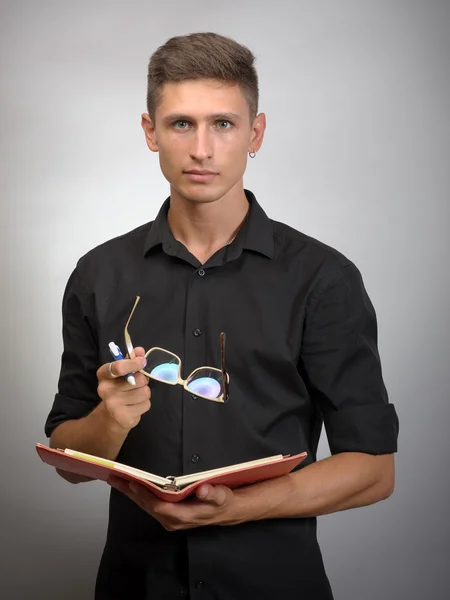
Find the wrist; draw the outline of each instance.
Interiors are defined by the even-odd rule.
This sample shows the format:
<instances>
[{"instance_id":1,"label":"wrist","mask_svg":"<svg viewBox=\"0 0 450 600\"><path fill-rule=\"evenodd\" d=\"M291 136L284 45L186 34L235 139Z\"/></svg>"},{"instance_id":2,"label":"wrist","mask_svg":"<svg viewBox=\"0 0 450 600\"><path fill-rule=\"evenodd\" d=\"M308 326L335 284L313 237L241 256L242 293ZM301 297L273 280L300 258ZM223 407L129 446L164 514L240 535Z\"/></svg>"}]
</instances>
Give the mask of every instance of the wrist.
<instances>
[{"instance_id":1,"label":"wrist","mask_svg":"<svg viewBox=\"0 0 450 600\"><path fill-rule=\"evenodd\" d=\"M250 521L255 520L253 497L252 490L258 483L244 488L240 488L232 490L232 498L229 504L226 517L222 523L222 525L235 525Z\"/></svg>"},{"instance_id":2,"label":"wrist","mask_svg":"<svg viewBox=\"0 0 450 600\"><path fill-rule=\"evenodd\" d=\"M113 439L115 439L123 441L128 434L131 428L126 428L121 425L111 414L105 404L103 400L98 406L96 410L98 419L101 423L102 430Z\"/></svg>"},{"instance_id":3,"label":"wrist","mask_svg":"<svg viewBox=\"0 0 450 600\"><path fill-rule=\"evenodd\" d=\"M295 484L291 474L274 479L257 483L241 488L235 489L233 502L230 513L230 518L233 519L233 524L274 518L280 518L291 516L286 510L286 503L290 501L295 492Z\"/></svg>"}]
</instances>

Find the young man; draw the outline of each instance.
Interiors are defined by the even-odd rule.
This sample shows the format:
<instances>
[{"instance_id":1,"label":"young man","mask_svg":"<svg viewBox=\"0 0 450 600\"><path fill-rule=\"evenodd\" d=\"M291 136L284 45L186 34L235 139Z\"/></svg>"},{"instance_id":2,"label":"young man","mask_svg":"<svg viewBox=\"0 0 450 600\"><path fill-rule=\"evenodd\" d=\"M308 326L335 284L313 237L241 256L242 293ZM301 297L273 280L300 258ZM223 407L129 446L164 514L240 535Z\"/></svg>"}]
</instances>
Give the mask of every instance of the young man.
<instances>
[{"instance_id":1,"label":"young man","mask_svg":"<svg viewBox=\"0 0 450 600\"><path fill-rule=\"evenodd\" d=\"M81 258L68 283L63 301L64 347L58 393L45 426L53 447L67 447L110 458L162 475L189 473L281 453L309 452L307 461L291 475L232 491L222 486L200 486L196 498L176 504L161 502L142 488L111 480L110 518L107 539L97 579L96 600L191 597L225 600L291 598L330 600L332 596L316 537L316 516L378 502L393 493L398 420L383 383L377 347L376 317L357 268L337 251L281 223L270 220L242 182L248 155L254 157L263 142L266 116L258 113L258 85L252 52L232 40L214 34L196 34L171 39L151 57L148 76L148 111L141 120L149 150L158 152L162 172L170 184L170 195L154 221L100 246ZM228 403L216 403L194 396L182 387L151 381L138 370L145 366L144 354L150 347L161 347L181 356L183 378L204 364L220 368L220 332L227 333L226 367L230 380ZM110 363L108 341L124 344L124 327L136 296L142 297L127 328L136 349L136 358ZM332 456L316 462L317 443L324 422ZM121 376L135 371L136 388ZM82 480L68 473L60 474L71 482Z\"/></svg>"}]
</instances>

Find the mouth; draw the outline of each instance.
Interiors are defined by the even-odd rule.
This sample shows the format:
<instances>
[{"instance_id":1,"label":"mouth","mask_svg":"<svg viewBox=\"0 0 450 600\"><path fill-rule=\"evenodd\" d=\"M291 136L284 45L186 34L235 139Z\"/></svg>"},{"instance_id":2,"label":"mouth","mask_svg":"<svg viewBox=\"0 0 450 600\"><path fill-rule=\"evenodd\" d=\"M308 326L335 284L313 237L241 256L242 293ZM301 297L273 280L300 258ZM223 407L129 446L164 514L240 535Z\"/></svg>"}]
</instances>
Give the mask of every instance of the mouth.
<instances>
[{"instance_id":1,"label":"mouth","mask_svg":"<svg viewBox=\"0 0 450 600\"><path fill-rule=\"evenodd\" d=\"M214 172L206 170L191 170L187 171L184 171L184 173L191 181L198 182L207 182L213 180L218 174Z\"/></svg>"}]
</instances>

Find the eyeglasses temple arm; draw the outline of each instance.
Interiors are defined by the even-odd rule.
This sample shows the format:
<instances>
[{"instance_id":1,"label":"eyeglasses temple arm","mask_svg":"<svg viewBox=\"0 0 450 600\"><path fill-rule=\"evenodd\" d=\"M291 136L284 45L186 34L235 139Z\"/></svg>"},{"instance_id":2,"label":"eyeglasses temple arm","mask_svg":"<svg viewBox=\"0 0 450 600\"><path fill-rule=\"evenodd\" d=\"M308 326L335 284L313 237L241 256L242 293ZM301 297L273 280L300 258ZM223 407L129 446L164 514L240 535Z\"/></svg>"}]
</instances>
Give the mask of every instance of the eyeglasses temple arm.
<instances>
[{"instance_id":1,"label":"eyeglasses temple arm","mask_svg":"<svg viewBox=\"0 0 450 600\"><path fill-rule=\"evenodd\" d=\"M128 354L131 359L135 358L135 354L133 345L130 336L128 332L128 327L136 307L140 300L140 296L136 296L136 300L125 325L124 332L125 343L127 348Z\"/></svg>"},{"instance_id":2,"label":"eyeglasses temple arm","mask_svg":"<svg viewBox=\"0 0 450 600\"><path fill-rule=\"evenodd\" d=\"M228 375L226 371L225 364L226 335L224 332L221 332L220 337L221 364L222 374L222 384L224 392L224 401L227 402L229 398L229 384Z\"/></svg>"}]
</instances>

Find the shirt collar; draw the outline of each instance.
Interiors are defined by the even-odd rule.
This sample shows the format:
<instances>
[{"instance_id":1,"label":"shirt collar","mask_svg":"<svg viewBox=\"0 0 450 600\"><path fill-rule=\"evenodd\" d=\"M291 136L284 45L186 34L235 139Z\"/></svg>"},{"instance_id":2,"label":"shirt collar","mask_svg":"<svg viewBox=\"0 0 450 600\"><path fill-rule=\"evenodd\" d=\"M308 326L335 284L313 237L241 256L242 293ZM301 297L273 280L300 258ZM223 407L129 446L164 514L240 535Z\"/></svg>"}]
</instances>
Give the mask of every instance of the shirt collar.
<instances>
[{"instance_id":1,"label":"shirt collar","mask_svg":"<svg viewBox=\"0 0 450 600\"><path fill-rule=\"evenodd\" d=\"M241 230L238 234L235 241L235 250L238 254L244 249L258 252L271 259L274 257L274 241L273 226L271 221L257 201L253 193L248 190L244 190L250 205L248 216ZM145 256L151 250L158 245L162 245L163 251L170 255L177 255L178 250L181 245L174 237L168 224L167 215L170 205L170 197L165 200L161 207L156 218L152 223L145 241L144 252Z\"/></svg>"},{"instance_id":2,"label":"shirt collar","mask_svg":"<svg viewBox=\"0 0 450 600\"><path fill-rule=\"evenodd\" d=\"M247 221L243 229L243 248L261 253L272 260L274 256L274 249L275 245L274 240L273 224L257 201L253 193L248 190L244 190L250 205L250 209Z\"/></svg>"}]
</instances>

